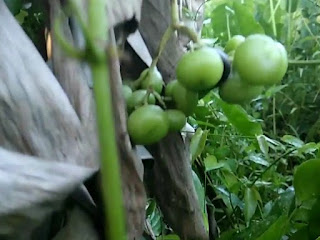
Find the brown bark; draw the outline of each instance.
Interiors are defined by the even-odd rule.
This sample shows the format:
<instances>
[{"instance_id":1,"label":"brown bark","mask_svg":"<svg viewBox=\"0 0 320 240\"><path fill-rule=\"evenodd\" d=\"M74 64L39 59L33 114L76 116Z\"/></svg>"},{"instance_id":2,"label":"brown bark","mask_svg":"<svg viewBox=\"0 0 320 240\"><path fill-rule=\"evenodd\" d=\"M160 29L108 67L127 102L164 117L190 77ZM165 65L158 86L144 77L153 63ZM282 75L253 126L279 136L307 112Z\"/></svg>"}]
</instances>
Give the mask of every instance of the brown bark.
<instances>
[{"instance_id":1,"label":"brown bark","mask_svg":"<svg viewBox=\"0 0 320 240\"><path fill-rule=\"evenodd\" d=\"M182 239L195 240L207 240L209 236L204 227L203 219L192 178L192 174L188 146L185 146L180 134L176 133L172 133L155 145L148 148L156 160L153 169L153 192L164 215L165 220ZM159 44L163 34L170 23L170 14L167 13L170 8L170 0L165 0L161 1L155 0L144 0L142 7L142 13L140 29L141 33L152 56L155 56ZM183 53L183 47L175 35L173 36L167 45L157 65L167 83L175 78L175 68L179 59Z\"/></svg>"}]
</instances>

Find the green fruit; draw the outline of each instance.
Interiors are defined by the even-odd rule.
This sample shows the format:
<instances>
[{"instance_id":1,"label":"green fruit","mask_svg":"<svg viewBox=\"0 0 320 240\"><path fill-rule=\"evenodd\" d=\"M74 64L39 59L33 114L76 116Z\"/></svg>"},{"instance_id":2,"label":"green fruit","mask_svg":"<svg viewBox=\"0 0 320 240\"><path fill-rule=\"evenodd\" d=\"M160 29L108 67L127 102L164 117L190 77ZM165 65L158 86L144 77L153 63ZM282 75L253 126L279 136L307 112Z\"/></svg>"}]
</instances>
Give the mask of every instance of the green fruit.
<instances>
[{"instance_id":1,"label":"green fruit","mask_svg":"<svg viewBox=\"0 0 320 240\"><path fill-rule=\"evenodd\" d=\"M284 48L281 44L274 41L268 36L259 34L255 34L248 37L245 42L240 45L235 52L234 59L233 63L234 67L239 74L241 78L248 83L254 85L269 85L276 84L280 82L284 76L286 72L288 64L287 56L286 52Z\"/></svg>"},{"instance_id":2,"label":"green fruit","mask_svg":"<svg viewBox=\"0 0 320 240\"><path fill-rule=\"evenodd\" d=\"M169 109L171 110L167 110L166 113L168 117L169 125L169 131L176 132L174 131L179 131L185 126L186 122L186 118L185 114L181 111L173 109Z\"/></svg>"},{"instance_id":3,"label":"green fruit","mask_svg":"<svg viewBox=\"0 0 320 240\"><path fill-rule=\"evenodd\" d=\"M169 128L168 117L166 113L158 106L154 105L146 105L137 109L131 113L128 119L128 131L130 136L132 140L135 144L147 145L155 143L159 141L167 135Z\"/></svg>"},{"instance_id":4,"label":"green fruit","mask_svg":"<svg viewBox=\"0 0 320 240\"><path fill-rule=\"evenodd\" d=\"M178 81L186 88L191 91L198 91L209 90L213 88L217 84L221 78L224 70L224 65L222 60L218 52L213 48L207 47L203 47L199 49L192 52L189 52L183 55L177 64L176 73Z\"/></svg>"},{"instance_id":5,"label":"green fruit","mask_svg":"<svg viewBox=\"0 0 320 240\"><path fill-rule=\"evenodd\" d=\"M281 43L277 42L276 41L276 46L279 52L284 60L281 65L280 68L282 70L281 75L283 75L284 76L288 68L288 59L287 52L285 48Z\"/></svg>"},{"instance_id":6,"label":"green fruit","mask_svg":"<svg viewBox=\"0 0 320 240\"><path fill-rule=\"evenodd\" d=\"M233 59L234 58L235 50L232 51L228 53L230 59L231 57Z\"/></svg>"},{"instance_id":7,"label":"green fruit","mask_svg":"<svg viewBox=\"0 0 320 240\"><path fill-rule=\"evenodd\" d=\"M238 74L234 72L220 87L219 90L219 94L222 100L229 103L236 104L241 104L249 101L257 97L263 91L264 87L262 86L255 86L248 84L240 78Z\"/></svg>"},{"instance_id":8,"label":"green fruit","mask_svg":"<svg viewBox=\"0 0 320 240\"><path fill-rule=\"evenodd\" d=\"M163 88L164 82L161 73L156 69L158 68L149 68L151 69L146 69L141 73L140 77L142 77L144 78L141 84L141 87L144 89L148 89L148 87L152 87L152 89L160 94L161 94Z\"/></svg>"},{"instance_id":9,"label":"green fruit","mask_svg":"<svg viewBox=\"0 0 320 240\"><path fill-rule=\"evenodd\" d=\"M168 96L172 97L173 88L177 82L177 80L174 80L170 82L166 85L165 90L165 96L170 97Z\"/></svg>"},{"instance_id":10,"label":"green fruit","mask_svg":"<svg viewBox=\"0 0 320 240\"><path fill-rule=\"evenodd\" d=\"M241 35L235 35L226 43L225 50L226 53L230 53L231 51L235 51L239 45L243 43L245 41L245 37Z\"/></svg>"},{"instance_id":11,"label":"green fruit","mask_svg":"<svg viewBox=\"0 0 320 240\"><path fill-rule=\"evenodd\" d=\"M125 85L122 85L122 94L127 104L129 98L130 98L132 94L132 90L129 86Z\"/></svg>"},{"instance_id":12,"label":"green fruit","mask_svg":"<svg viewBox=\"0 0 320 240\"><path fill-rule=\"evenodd\" d=\"M130 97L128 98L127 105L129 109L133 109L133 108L144 104L144 102L147 92L147 90L141 89L140 90L134 91ZM148 98L147 104L155 104L156 100L155 101L155 96L152 94L150 94Z\"/></svg>"},{"instance_id":13,"label":"green fruit","mask_svg":"<svg viewBox=\"0 0 320 240\"><path fill-rule=\"evenodd\" d=\"M175 108L182 111L186 116L190 116L194 111L197 105L198 101L198 93L191 91L187 89L181 84L176 80L175 80L170 83L171 85L172 83L172 89L169 91L174 102ZM170 95L166 95L169 96L171 96Z\"/></svg>"}]
</instances>

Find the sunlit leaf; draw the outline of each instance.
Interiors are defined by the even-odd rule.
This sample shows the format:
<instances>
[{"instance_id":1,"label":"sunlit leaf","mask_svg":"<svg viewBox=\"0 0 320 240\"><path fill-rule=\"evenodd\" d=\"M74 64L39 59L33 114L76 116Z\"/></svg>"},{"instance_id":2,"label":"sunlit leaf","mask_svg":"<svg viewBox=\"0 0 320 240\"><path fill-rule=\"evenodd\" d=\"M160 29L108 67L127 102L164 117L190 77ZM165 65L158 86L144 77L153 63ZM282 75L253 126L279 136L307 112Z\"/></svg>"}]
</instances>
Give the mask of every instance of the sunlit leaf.
<instances>
[{"instance_id":1,"label":"sunlit leaf","mask_svg":"<svg viewBox=\"0 0 320 240\"><path fill-rule=\"evenodd\" d=\"M248 155L250 156L248 157L250 161L254 162L260 165L267 166L269 166L269 162L264 159L260 156L255 154L250 154L252 155Z\"/></svg>"},{"instance_id":2,"label":"sunlit leaf","mask_svg":"<svg viewBox=\"0 0 320 240\"><path fill-rule=\"evenodd\" d=\"M256 196L256 195L252 190L251 188L247 188L245 189L244 198L244 214L246 222L249 222L254 214L256 210L258 203Z\"/></svg>"},{"instance_id":3,"label":"sunlit leaf","mask_svg":"<svg viewBox=\"0 0 320 240\"><path fill-rule=\"evenodd\" d=\"M301 148L298 149L298 153L301 154L308 154L313 153L318 150L319 150L319 148L318 144L314 143L315 142L312 142L304 144Z\"/></svg>"},{"instance_id":4,"label":"sunlit leaf","mask_svg":"<svg viewBox=\"0 0 320 240\"><path fill-rule=\"evenodd\" d=\"M291 145L299 148L303 146L304 144L304 142L298 138L291 135L284 135L281 139L282 141L287 143Z\"/></svg>"},{"instance_id":5,"label":"sunlit leaf","mask_svg":"<svg viewBox=\"0 0 320 240\"><path fill-rule=\"evenodd\" d=\"M190 148L192 159L193 162L202 152L205 146L207 138L208 131L206 130L204 131L200 128L198 128L193 136L191 140L190 147Z\"/></svg>"},{"instance_id":6,"label":"sunlit leaf","mask_svg":"<svg viewBox=\"0 0 320 240\"><path fill-rule=\"evenodd\" d=\"M217 159L214 155L210 155L208 156L204 159L205 171L209 171L221 168L225 166L225 163L224 162L220 162L218 163Z\"/></svg>"},{"instance_id":7,"label":"sunlit leaf","mask_svg":"<svg viewBox=\"0 0 320 240\"><path fill-rule=\"evenodd\" d=\"M158 235L161 234L163 227L162 219L160 211L156 208L155 209L149 217L149 219L148 217L151 226L154 233L154 234Z\"/></svg>"},{"instance_id":8,"label":"sunlit leaf","mask_svg":"<svg viewBox=\"0 0 320 240\"><path fill-rule=\"evenodd\" d=\"M258 141L259 147L261 151L264 155L268 155L269 151L269 145L264 135L259 135L258 137L257 135L257 139Z\"/></svg>"}]
</instances>

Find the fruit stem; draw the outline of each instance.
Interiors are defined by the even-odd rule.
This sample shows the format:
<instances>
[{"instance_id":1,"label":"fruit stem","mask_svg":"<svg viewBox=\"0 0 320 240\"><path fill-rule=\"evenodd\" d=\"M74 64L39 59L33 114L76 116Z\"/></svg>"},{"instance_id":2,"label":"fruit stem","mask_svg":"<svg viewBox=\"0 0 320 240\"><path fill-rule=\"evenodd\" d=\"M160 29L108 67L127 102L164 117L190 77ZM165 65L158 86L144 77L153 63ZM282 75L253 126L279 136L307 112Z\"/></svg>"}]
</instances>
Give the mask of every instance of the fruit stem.
<instances>
[{"instance_id":1,"label":"fruit stem","mask_svg":"<svg viewBox=\"0 0 320 240\"><path fill-rule=\"evenodd\" d=\"M156 57L153 60L150 66L150 68L154 68L157 64L163 51L165 48L167 43L171 37L173 33L177 30L186 35L194 42L196 43L200 43L200 41L199 37L196 32L191 29L188 27L180 23L178 9L178 5L177 0L171 0L171 23L169 27L168 27L163 35L158 48Z\"/></svg>"},{"instance_id":2,"label":"fruit stem","mask_svg":"<svg viewBox=\"0 0 320 240\"><path fill-rule=\"evenodd\" d=\"M180 21L179 18L178 5L177 0L172 0L171 3L171 25L176 26L177 24L178 26Z\"/></svg>"},{"instance_id":3,"label":"fruit stem","mask_svg":"<svg viewBox=\"0 0 320 240\"><path fill-rule=\"evenodd\" d=\"M143 105L148 105L149 95L150 97L150 94L154 91L152 89L148 88L146 93L143 99Z\"/></svg>"},{"instance_id":4,"label":"fruit stem","mask_svg":"<svg viewBox=\"0 0 320 240\"><path fill-rule=\"evenodd\" d=\"M102 187L102 192L105 210L105 220L107 225L105 228L106 239L118 239L123 240L127 239L125 225L122 190L122 184L120 174L120 168L116 138L114 118L108 65L107 62L107 54L104 47L101 47L101 43L107 44L107 17L105 13L106 5L106 0L91 0L88 9L88 29L90 29L90 33L87 37L87 44L94 48L89 53L88 61L91 68L94 86L93 85L96 107L96 118L99 138L100 152Z\"/></svg>"},{"instance_id":5,"label":"fruit stem","mask_svg":"<svg viewBox=\"0 0 320 240\"><path fill-rule=\"evenodd\" d=\"M131 88L134 90L136 90L140 86L144 79L146 79L149 73L150 72L146 73L148 74L140 75L138 79L134 81L129 83Z\"/></svg>"},{"instance_id":6,"label":"fruit stem","mask_svg":"<svg viewBox=\"0 0 320 240\"><path fill-rule=\"evenodd\" d=\"M166 30L161 40L158 48L156 57L152 60L152 62L150 66L150 69L155 68L164 49L167 43L171 37L172 33L173 35L174 30L172 26L169 26Z\"/></svg>"},{"instance_id":7,"label":"fruit stem","mask_svg":"<svg viewBox=\"0 0 320 240\"><path fill-rule=\"evenodd\" d=\"M165 96L167 97L163 97L164 102L165 101L168 101L169 102L173 100L172 97Z\"/></svg>"},{"instance_id":8,"label":"fruit stem","mask_svg":"<svg viewBox=\"0 0 320 240\"><path fill-rule=\"evenodd\" d=\"M188 27L184 25L175 25L174 28L180 32L186 35L195 43L201 44L200 43L200 39L197 33Z\"/></svg>"},{"instance_id":9,"label":"fruit stem","mask_svg":"<svg viewBox=\"0 0 320 240\"><path fill-rule=\"evenodd\" d=\"M156 98L162 106L165 110L166 109L166 105L161 96L158 92L154 91L153 90L153 94L154 94Z\"/></svg>"}]
</instances>

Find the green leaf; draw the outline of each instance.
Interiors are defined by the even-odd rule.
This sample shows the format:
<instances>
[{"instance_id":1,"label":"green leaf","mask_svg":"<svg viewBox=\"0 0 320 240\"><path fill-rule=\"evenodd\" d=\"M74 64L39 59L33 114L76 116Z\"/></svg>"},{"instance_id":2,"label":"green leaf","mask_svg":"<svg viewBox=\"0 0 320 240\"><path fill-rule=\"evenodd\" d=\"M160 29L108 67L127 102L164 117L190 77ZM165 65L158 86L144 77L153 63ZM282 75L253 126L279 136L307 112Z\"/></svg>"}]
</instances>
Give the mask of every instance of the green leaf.
<instances>
[{"instance_id":1,"label":"green leaf","mask_svg":"<svg viewBox=\"0 0 320 240\"><path fill-rule=\"evenodd\" d=\"M315 142L312 142L308 143L304 145L300 148L299 147L298 153L301 154L308 154L313 153L319 149L319 148L318 144L314 143Z\"/></svg>"},{"instance_id":2,"label":"green leaf","mask_svg":"<svg viewBox=\"0 0 320 240\"><path fill-rule=\"evenodd\" d=\"M148 206L146 210L146 215L147 217L151 216L151 214L155 211L156 207L156 203L153 199Z\"/></svg>"},{"instance_id":3,"label":"green leaf","mask_svg":"<svg viewBox=\"0 0 320 240\"><path fill-rule=\"evenodd\" d=\"M28 15L28 12L23 10L21 10L15 17L16 19L19 23L21 25L23 24L25 17L29 16Z\"/></svg>"},{"instance_id":4,"label":"green leaf","mask_svg":"<svg viewBox=\"0 0 320 240\"><path fill-rule=\"evenodd\" d=\"M304 144L304 142L298 138L291 135L284 135L281 139L282 141L291 145L298 148L302 147Z\"/></svg>"},{"instance_id":5,"label":"green leaf","mask_svg":"<svg viewBox=\"0 0 320 240\"><path fill-rule=\"evenodd\" d=\"M276 216L269 216L266 218L262 220L258 221L252 221L249 226L241 232L240 232L238 236L233 239L242 240L280 240L281 238L284 234L286 230L288 222L288 217L285 215L278 215Z\"/></svg>"},{"instance_id":6,"label":"green leaf","mask_svg":"<svg viewBox=\"0 0 320 240\"><path fill-rule=\"evenodd\" d=\"M219 105L231 124L242 134L247 136L251 136L262 135L263 132L260 123L257 122L257 120L247 114L247 113L241 106L237 105L229 104L223 101L216 95L215 96L216 100Z\"/></svg>"},{"instance_id":7,"label":"green leaf","mask_svg":"<svg viewBox=\"0 0 320 240\"><path fill-rule=\"evenodd\" d=\"M23 0L4 0L5 3L12 14L15 15L19 13L22 7L23 2L21 1Z\"/></svg>"},{"instance_id":8,"label":"green leaf","mask_svg":"<svg viewBox=\"0 0 320 240\"><path fill-rule=\"evenodd\" d=\"M214 155L210 155L208 156L204 159L205 171L207 172L213 170L215 170L221 168L225 166L225 163L223 162L218 163L217 159Z\"/></svg>"},{"instance_id":9,"label":"green leaf","mask_svg":"<svg viewBox=\"0 0 320 240\"><path fill-rule=\"evenodd\" d=\"M252 155L248 155L250 156L248 157L250 161L255 162L257 164L265 166L269 166L269 162L264 159L260 156L256 154L250 154Z\"/></svg>"},{"instance_id":10,"label":"green leaf","mask_svg":"<svg viewBox=\"0 0 320 240\"><path fill-rule=\"evenodd\" d=\"M265 136L263 135L259 135L258 137L257 135L257 139L259 146L259 147L262 153L267 156L269 152L269 145L267 140Z\"/></svg>"},{"instance_id":11,"label":"green leaf","mask_svg":"<svg viewBox=\"0 0 320 240\"><path fill-rule=\"evenodd\" d=\"M201 128L198 128L193 136L191 140L190 147L191 154L192 158L192 162L201 154L205 146L207 138L208 130L203 131Z\"/></svg>"},{"instance_id":12,"label":"green leaf","mask_svg":"<svg viewBox=\"0 0 320 240\"><path fill-rule=\"evenodd\" d=\"M227 12L226 7L228 7L228 5L226 4L222 4L214 9L211 13L211 24L213 32L215 37L219 37L219 39L222 39L226 41L228 38L228 36L226 31L227 27L228 29L227 18L229 18L229 27L232 33L233 32L237 32L236 28L235 19L232 15Z\"/></svg>"},{"instance_id":13,"label":"green leaf","mask_svg":"<svg viewBox=\"0 0 320 240\"><path fill-rule=\"evenodd\" d=\"M258 203L256 196L256 194L251 188L247 188L245 189L244 198L244 213L245 219L247 223L250 221L256 210Z\"/></svg>"},{"instance_id":14,"label":"green leaf","mask_svg":"<svg viewBox=\"0 0 320 240\"><path fill-rule=\"evenodd\" d=\"M254 16L253 12L251 12L249 7L248 7L244 4L241 3L241 1L234 1L234 4L233 4L237 21L238 24L242 35L247 36L257 33L264 33L262 26L258 23L254 17Z\"/></svg>"},{"instance_id":15,"label":"green leaf","mask_svg":"<svg viewBox=\"0 0 320 240\"><path fill-rule=\"evenodd\" d=\"M281 193L278 198L274 201L274 203L270 212L270 215L274 215L278 216L282 214L287 214L288 216L295 206L295 193L292 188L288 188L285 192Z\"/></svg>"},{"instance_id":16,"label":"green leaf","mask_svg":"<svg viewBox=\"0 0 320 240\"><path fill-rule=\"evenodd\" d=\"M310 238L315 239L320 236L320 199L317 199L315 203L313 205L311 210L309 214L309 227L308 225L309 234Z\"/></svg>"},{"instance_id":17,"label":"green leaf","mask_svg":"<svg viewBox=\"0 0 320 240\"><path fill-rule=\"evenodd\" d=\"M160 211L156 208L155 209L152 213L148 218L150 222L150 224L155 235L160 235L162 233L163 225Z\"/></svg>"},{"instance_id":18,"label":"green leaf","mask_svg":"<svg viewBox=\"0 0 320 240\"><path fill-rule=\"evenodd\" d=\"M206 211L205 210L205 194L204 189L202 185L200 180L197 175L193 170L192 173L193 181L198 198L199 205L202 212Z\"/></svg>"},{"instance_id":19,"label":"green leaf","mask_svg":"<svg viewBox=\"0 0 320 240\"><path fill-rule=\"evenodd\" d=\"M285 233L288 223L288 218L286 215L282 215L261 235L256 239L259 240L280 240Z\"/></svg>"},{"instance_id":20,"label":"green leaf","mask_svg":"<svg viewBox=\"0 0 320 240\"><path fill-rule=\"evenodd\" d=\"M290 238L290 240L309 240L309 238L308 234L309 236L308 227L306 226L302 228L295 232Z\"/></svg>"},{"instance_id":21,"label":"green leaf","mask_svg":"<svg viewBox=\"0 0 320 240\"><path fill-rule=\"evenodd\" d=\"M283 89L287 87L289 85L274 85L272 86L266 90L265 95L267 98L271 98L273 96L278 92L279 92Z\"/></svg>"},{"instance_id":22,"label":"green leaf","mask_svg":"<svg viewBox=\"0 0 320 240\"><path fill-rule=\"evenodd\" d=\"M320 180L319 176L320 172L320 159L312 159L314 160L309 160L303 163L299 166L297 167L295 172L294 175L294 179L293 183L297 199L297 200L301 202L318 196L320 195Z\"/></svg>"},{"instance_id":23,"label":"green leaf","mask_svg":"<svg viewBox=\"0 0 320 240\"><path fill-rule=\"evenodd\" d=\"M238 183L238 179L237 178L233 173L226 169L222 169L221 172L223 176L223 177L222 181L223 180L226 187L230 190Z\"/></svg>"},{"instance_id":24,"label":"green leaf","mask_svg":"<svg viewBox=\"0 0 320 240\"><path fill-rule=\"evenodd\" d=\"M171 235L160 236L155 239L159 240L180 240L179 236L174 234L169 234Z\"/></svg>"},{"instance_id":25,"label":"green leaf","mask_svg":"<svg viewBox=\"0 0 320 240\"><path fill-rule=\"evenodd\" d=\"M236 229L233 229L229 230L225 232L224 231L218 239L219 240L233 240L236 238L234 237L236 234Z\"/></svg>"}]
</instances>

